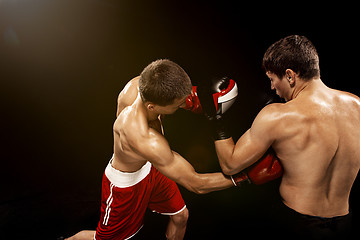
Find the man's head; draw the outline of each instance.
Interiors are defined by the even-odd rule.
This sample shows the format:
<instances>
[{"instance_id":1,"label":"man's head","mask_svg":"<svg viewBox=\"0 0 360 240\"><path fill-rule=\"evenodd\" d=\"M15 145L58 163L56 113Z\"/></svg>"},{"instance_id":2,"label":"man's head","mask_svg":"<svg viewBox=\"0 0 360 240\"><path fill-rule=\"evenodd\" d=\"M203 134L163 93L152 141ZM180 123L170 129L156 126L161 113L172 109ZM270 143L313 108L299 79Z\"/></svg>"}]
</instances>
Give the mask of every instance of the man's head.
<instances>
[{"instance_id":1,"label":"man's head","mask_svg":"<svg viewBox=\"0 0 360 240\"><path fill-rule=\"evenodd\" d=\"M290 97L297 80L308 81L316 78L320 78L319 58L316 50L314 46L306 37L297 35L291 35L276 42L269 47L264 55L262 65L267 75L271 81L271 88L276 90L277 94L281 97L286 99Z\"/></svg>"},{"instance_id":2,"label":"man's head","mask_svg":"<svg viewBox=\"0 0 360 240\"><path fill-rule=\"evenodd\" d=\"M320 76L319 59L318 54L314 46L306 37L297 35L292 35L279 40L269 47L264 55L262 65L265 71L275 74L280 78L284 77L286 73L286 69L291 69L296 73L304 80L309 80Z\"/></svg>"},{"instance_id":3,"label":"man's head","mask_svg":"<svg viewBox=\"0 0 360 240\"><path fill-rule=\"evenodd\" d=\"M170 114L174 112L185 103L186 97L191 93L192 85L189 77L185 71L177 64L167 59L160 59L149 64L141 73L139 83L139 90L142 101L147 104L149 109L155 107L159 109L162 114Z\"/></svg>"}]
</instances>

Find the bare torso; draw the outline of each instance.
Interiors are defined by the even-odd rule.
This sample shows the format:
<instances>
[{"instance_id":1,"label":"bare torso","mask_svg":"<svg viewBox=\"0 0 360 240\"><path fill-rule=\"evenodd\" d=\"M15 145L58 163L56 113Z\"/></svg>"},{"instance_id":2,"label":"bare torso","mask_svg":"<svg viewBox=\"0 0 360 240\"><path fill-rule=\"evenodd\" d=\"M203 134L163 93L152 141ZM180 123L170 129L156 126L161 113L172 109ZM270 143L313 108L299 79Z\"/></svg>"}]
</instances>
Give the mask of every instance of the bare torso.
<instances>
[{"instance_id":1,"label":"bare torso","mask_svg":"<svg viewBox=\"0 0 360 240\"><path fill-rule=\"evenodd\" d=\"M306 87L298 97L284 104L277 105L280 120L276 129L276 140L272 145L284 168L284 173L280 187L280 193L285 204L297 211L304 214L325 217L341 216L347 214L349 207L348 203L351 188L360 167L360 102L358 97L347 93L328 88L320 80Z\"/></svg>"},{"instance_id":2,"label":"bare torso","mask_svg":"<svg viewBox=\"0 0 360 240\"><path fill-rule=\"evenodd\" d=\"M117 118L114 123L113 127L114 143L114 158L112 164L113 167L124 172L133 172L138 170L148 161L140 156L131 146L132 144L128 141L140 141L149 134L153 134L154 131L161 132L162 128L160 120L158 119L148 122L140 108L137 107L136 100L140 100L138 94L138 76L128 83L119 95L117 110Z\"/></svg>"}]
</instances>

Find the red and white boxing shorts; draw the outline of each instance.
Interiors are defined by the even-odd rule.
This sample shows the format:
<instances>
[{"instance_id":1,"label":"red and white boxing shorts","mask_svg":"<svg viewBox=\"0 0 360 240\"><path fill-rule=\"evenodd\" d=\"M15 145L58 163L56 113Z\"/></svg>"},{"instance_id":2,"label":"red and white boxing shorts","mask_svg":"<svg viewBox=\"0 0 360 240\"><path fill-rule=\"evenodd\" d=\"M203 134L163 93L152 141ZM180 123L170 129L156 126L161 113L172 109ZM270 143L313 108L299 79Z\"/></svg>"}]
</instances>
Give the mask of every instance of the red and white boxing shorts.
<instances>
[{"instance_id":1,"label":"red and white boxing shorts","mask_svg":"<svg viewBox=\"0 0 360 240\"><path fill-rule=\"evenodd\" d=\"M102 240L106 239L119 240L128 239L132 237L142 228L146 209L148 208L153 211L166 215L174 215L184 210L186 206L176 183L166 177L162 174L148 162L138 171L131 173L122 172L113 168L110 161L104 172L102 183L101 210L101 217L95 235L95 240Z\"/></svg>"}]
</instances>

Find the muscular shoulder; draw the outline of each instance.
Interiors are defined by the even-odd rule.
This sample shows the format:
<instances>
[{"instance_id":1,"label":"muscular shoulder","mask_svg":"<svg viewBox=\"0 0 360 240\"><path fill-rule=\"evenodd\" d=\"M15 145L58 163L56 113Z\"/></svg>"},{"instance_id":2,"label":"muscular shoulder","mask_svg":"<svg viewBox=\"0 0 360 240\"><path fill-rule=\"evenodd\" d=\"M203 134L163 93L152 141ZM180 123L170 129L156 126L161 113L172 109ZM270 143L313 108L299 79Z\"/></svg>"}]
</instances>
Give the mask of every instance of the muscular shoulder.
<instances>
[{"instance_id":1,"label":"muscular shoulder","mask_svg":"<svg viewBox=\"0 0 360 240\"><path fill-rule=\"evenodd\" d=\"M136 136L133 140L132 145L135 151L146 159L154 164L166 164L162 162L164 159L168 159L171 154L170 146L164 136L153 129L149 128L147 132Z\"/></svg>"},{"instance_id":2,"label":"muscular shoulder","mask_svg":"<svg viewBox=\"0 0 360 240\"><path fill-rule=\"evenodd\" d=\"M140 155L144 158L152 162L158 156L164 154L166 150L170 149L168 143L163 135L155 129L151 127L145 118L139 117L139 114L136 113L136 109L132 106L128 106L120 114L116 120L114 124L114 131L121 136L121 139L125 140L131 150L132 151Z\"/></svg>"},{"instance_id":3,"label":"muscular shoulder","mask_svg":"<svg viewBox=\"0 0 360 240\"><path fill-rule=\"evenodd\" d=\"M117 103L117 117L123 109L128 106L132 105L132 104L135 100L138 94L138 87L139 77L135 77L127 83L123 89L118 96Z\"/></svg>"},{"instance_id":4,"label":"muscular shoulder","mask_svg":"<svg viewBox=\"0 0 360 240\"><path fill-rule=\"evenodd\" d=\"M346 104L350 104L354 106L360 107L360 98L354 94L347 92L336 90L335 90L337 94L339 100Z\"/></svg>"},{"instance_id":5,"label":"muscular shoulder","mask_svg":"<svg viewBox=\"0 0 360 240\"><path fill-rule=\"evenodd\" d=\"M289 103L273 103L265 107L260 111L255 119L251 128L251 131L255 132L259 136L272 138L268 141L274 141L282 136L284 132L284 129L289 129L293 124L294 126L294 121L298 121L301 117L301 115L299 119L299 112L293 110Z\"/></svg>"},{"instance_id":6,"label":"muscular shoulder","mask_svg":"<svg viewBox=\"0 0 360 240\"><path fill-rule=\"evenodd\" d=\"M274 126L279 124L283 119L291 113L290 109L286 104L280 103L274 103L264 107L258 114L254 121L254 124L259 124L264 125L268 127L274 127Z\"/></svg>"}]
</instances>

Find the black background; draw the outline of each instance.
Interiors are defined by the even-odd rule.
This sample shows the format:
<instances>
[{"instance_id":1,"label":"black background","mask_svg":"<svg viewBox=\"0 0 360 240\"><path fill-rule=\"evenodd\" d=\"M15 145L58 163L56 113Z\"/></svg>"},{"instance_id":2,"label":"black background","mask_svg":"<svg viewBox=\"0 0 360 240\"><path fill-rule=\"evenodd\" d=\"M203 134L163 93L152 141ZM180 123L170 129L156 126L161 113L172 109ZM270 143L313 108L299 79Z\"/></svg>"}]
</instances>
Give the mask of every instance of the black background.
<instances>
[{"instance_id":1,"label":"black background","mask_svg":"<svg viewBox=\"0 0 360 240\"><path fill-rule=\"evenodd\" d=\"M214 76L229 76L237 81L241 93L226 119L235 140L248 128L270 92L270 84L261 68L262 55L273 42L291 34L305 35L313 42L319 53L322 80L329 86L359 95L357 28L358 17L355 12L356 6L334 5L320 6L310 2L287 3L283 5L222 1L177 1L53 0L2 0L0 4L0 94L1 118L0 227L2 239L56 239L59 235L67 236L83 229L95 229L99 218L100 185L103 171L112 154L112 125L115 118L117 95L129 80L138 75L147 64L159 58L168 58L176 62L186 70L195 85ZM244 233L259 233L261 225L267 222L267 209L279 199L278 190L279 180L260 186L245 186L199 196L180 187L190 213L186 239L214 239L239 236ZM198 172L209 172L220 171L213 144L207 133L208 129L202 117L180 110L164 120L165 134L172 148L186 158ZM163 239L168 218L148 212L143 232L147 239ZM354 215L355 225L359 227L359 184L357 179L354 185L350 200Z\"/></svg>"}]
</instances>

